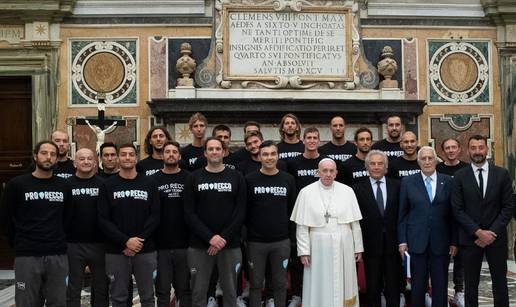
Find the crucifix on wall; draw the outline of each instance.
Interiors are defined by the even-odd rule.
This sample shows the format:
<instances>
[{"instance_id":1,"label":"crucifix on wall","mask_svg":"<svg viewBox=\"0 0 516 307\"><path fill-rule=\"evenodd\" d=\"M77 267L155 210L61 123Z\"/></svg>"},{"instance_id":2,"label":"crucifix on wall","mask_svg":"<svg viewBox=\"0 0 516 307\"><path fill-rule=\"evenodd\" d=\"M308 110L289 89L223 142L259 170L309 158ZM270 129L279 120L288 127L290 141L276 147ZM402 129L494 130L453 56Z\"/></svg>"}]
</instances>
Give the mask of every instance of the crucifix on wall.
<instances>
[{"instance_id":1,"label":"crucifix on wall","mask_svg":"<svg viewBox=\"0 0 516 307\"><path fill-rule=\"evenodd\" d=\"M100 146L104 143L106 134L113 132L118 126L126 126L126 121L122 119L118 120L106 119L105 116L105 110L106 106L105 99L105 94L98 93L97 97L98 119L91 119L79 118L75 120L75 125L86 125L93 131L96 136L96 151L98 154L100 150Z\"/></svg>"}]
</instances>

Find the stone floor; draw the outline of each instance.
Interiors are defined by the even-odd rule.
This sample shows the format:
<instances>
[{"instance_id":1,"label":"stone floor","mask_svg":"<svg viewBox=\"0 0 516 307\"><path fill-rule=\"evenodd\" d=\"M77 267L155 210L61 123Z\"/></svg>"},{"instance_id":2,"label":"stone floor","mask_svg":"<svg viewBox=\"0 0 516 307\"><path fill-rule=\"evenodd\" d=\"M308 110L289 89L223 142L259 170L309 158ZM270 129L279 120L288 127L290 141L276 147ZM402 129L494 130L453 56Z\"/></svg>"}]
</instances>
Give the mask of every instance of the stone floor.
<instances>
[{"instance_id":1,"label":"stone floor","mask_svg":"<svg viewBox=\"0 0 516 307\"><path fill-rule=\"evenodd\" d=\"M13 271L0 271L0 306L11 306L14 302L14 278ZM489 306L493 306L491 287L491 281L487 264L484 262L481 273L481 280L479 290L479 305L487 307ZM510 306L516 306L516 263L511 260L508 263L508 284L510 300ZM89 306L89 301L90 297L89 292L89 287L86 287L83 292L82 301L82 306ZM451 270L450 269L449 280L449 294L453 295L454 292L453 287ZM137 293L135 288L135 297Z\"/></svg>"}]
</instances>

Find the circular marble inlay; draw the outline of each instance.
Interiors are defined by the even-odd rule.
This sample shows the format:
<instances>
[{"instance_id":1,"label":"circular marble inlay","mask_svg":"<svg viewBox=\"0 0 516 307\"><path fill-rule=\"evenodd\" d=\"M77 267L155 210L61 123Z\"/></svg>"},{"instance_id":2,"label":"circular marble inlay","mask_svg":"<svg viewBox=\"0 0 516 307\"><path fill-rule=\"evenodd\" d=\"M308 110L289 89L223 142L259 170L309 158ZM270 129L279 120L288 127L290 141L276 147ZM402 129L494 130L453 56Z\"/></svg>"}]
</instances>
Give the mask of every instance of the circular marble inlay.
<instances>
[{"instance_id":1,"label":"circular marble inlay","mask_svg":"<svg viewBox=\"0 0 516 307\"><path fill-rule=\"evenodd\" d=\"M450 89L457 92L463 92L468 90L475 85L478 75L478 70L475 62L467 53L453 53L446 56L441 62L440 73L443 83Z\"/></svg>"},{"instance_id":2,"label":"circular marble inlay","mask_svg":"<svg viewBox=\"0 0 516 307\"><path fill-rule=\"evenodd\" d=\"M84 65L84 81L90 88L97 92L105 93L113 91L120 86L124 79L125 74L124 71L124 66L120 59L112 53L106 52L100 52L90 57Z\"/></svg>"},{"instance_id":3,"label":"circular marble inlay","mask_svg":"<svg viewBox=\"0 0 516 307\"><path fill-rule=\"evenodd\" d=\"M429 63L429 72L430 92L434 91L438 95L440 100L433 100L432 102L458 103L465 102L476 102L477 98L489 91L489 63L487 59L488 54L484 55L482 44L478 42L449 42L445 43L434 51ZM485 98L481 101L485 103Z\"/></svg>"}]
</instances>

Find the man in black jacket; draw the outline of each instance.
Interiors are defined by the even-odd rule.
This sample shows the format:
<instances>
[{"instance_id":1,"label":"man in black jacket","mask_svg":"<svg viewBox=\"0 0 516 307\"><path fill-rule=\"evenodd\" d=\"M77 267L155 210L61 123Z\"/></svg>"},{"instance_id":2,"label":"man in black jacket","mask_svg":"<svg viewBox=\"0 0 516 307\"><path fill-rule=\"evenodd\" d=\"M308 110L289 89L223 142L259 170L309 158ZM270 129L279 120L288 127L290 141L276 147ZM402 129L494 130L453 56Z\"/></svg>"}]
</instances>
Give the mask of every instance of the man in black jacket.
<instances>
[{"instance_id":1,"label":"man in black jacket","mask_svg":"<svg viewBox=\"0 0 516 307\"><path fill-rule=\"evenodd\" d=\"M459 244L463 252L465 289L465 305L474 307L478 305L478 289L482 259L486 256L491 275L494 300L494 305L498 307L509 306L507 280L507 225L513 216L514 210L512 183L509 173L506 169L490 164L486 161L488 149L486 137L479 135L472 135L468 142L468 151L471 161L471 165L456 172L453 179L452 204L455 218L459 224Z\"/></svg>"},{"instance_id":2,"label":"man in black jacket","mask_svg":"<svg viewBox=\"0 0 516 307\"><path fill-rule=\"evenodd\" d=\"M355 184L353 188L359 204L362 215L361 225L364 247L363 257L366 276L367 292L366 302L368 306L381 306L381 293L384 293L387 307L396 307L400 306L399 285L401 266L401 260L398 252L397 235L399 192L399 181L385 177L388 166L388 156L381 150L371 150L365 158L365 165L369 175L368 180L362 180Z\"/></svg>"}]
</instances>

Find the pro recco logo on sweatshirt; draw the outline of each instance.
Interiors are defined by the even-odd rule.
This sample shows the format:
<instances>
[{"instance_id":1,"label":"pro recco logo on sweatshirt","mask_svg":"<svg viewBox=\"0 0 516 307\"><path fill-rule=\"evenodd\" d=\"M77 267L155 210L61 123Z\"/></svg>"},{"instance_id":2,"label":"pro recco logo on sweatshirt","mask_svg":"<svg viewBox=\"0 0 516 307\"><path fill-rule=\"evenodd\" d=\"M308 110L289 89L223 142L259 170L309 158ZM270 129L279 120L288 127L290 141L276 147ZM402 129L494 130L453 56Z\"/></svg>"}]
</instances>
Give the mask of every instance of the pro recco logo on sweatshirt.
<instances>
[{"instance_id":1,"label":"pro recco logo on sweatshirt","mask_svg":"<svg viewBox=\"0 0 516 307\"><path fill-rule=\"evenodd\" d=\"M208 191L227 192L232 192L232 183L228 182L217 182L215 183L202 183L198 184L198 191Z\"/></svg>"},{"instance_id":2,"label":"pro recco logo on sweatshirt","mask_svg":"<svg viewBox=\"0 0 516 307\"><path fill-rule=\"evenodd\" d=\"M286 187L276 186L265 187L261 186L258 186L254 187L254 193L255 195L262 194L271 194L275 196L286 196L287 194L287 189Z\"/></svg>"},{"instance_id":3,"label":"pro recco logo on sweatshirt","mask_svg":"<svg viewBox=\"0 0 516 307\"><path fill-rule=\"evenodd\" d=\"M63 202L64 200L64 194L63 192L51 191L39 191L37 192L27 192L24 194L25 198L25 201L38 200L46 200L52 202Z\"/></svg>"},{"instance_id":4,"label":"pro recco logo on sweatshirt","mask_svg":"<svg viewBox=\"0 0 516 307\"><path fill-rule=\"evenodd\" d=\"M132 199L148 201L148 192L143 190L126 190L124 191L117 191L113 192L113 199L132 198Z\"/></svg>"},{"instance_id":5,"label":"pro recco logo on sweatshirt","mask_svg":"<svg viewBox=\"0 0 516 307\"><path fill-rule=\"evenodd\" d=\"M72 196L88 195L89 196L98 196L99 194L99 188L76 188L72 189Z\"/></svg>"}]
</instances>

